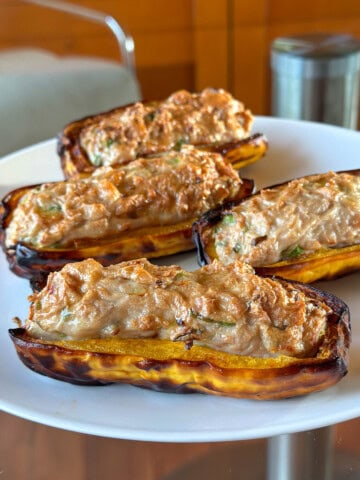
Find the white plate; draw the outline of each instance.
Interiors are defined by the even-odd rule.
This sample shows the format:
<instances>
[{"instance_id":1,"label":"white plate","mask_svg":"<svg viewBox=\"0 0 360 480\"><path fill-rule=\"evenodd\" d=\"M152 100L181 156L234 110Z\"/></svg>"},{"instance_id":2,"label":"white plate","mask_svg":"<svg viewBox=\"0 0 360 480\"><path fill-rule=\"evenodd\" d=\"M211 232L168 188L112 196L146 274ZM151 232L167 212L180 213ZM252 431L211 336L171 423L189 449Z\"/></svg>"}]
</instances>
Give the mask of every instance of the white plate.
<instances>
[{"instance_id":1,"label":"white plate","mask_svg":"<svg viewBox=\"0 0 360 480\"><path fill-rule=\"evenodd\" d=\"M124 385L97 387L75 386L41 376L25 368L18 359L6 329L13 327L12 318L16 316L25 319L28 307L26 296L30 291L27 282L10 273L2 253L0 259L0 306L2 327L0 333L0 408L15 415L52 426L84 433L126 439L172 442L224 441L266 437L318 428L357 417L360 413L360 302L359 287L360 273L335 281L322 283L321 287L342 297L350 306L352 318L353 336L349 374L337 385L323 392L293 399L277 401L250 401L196 394L172 394L158 393ZM243 175L254 178L258 186L268 185L306 174L343 169L359 168L360 134L346 129L316 124L258 117L254 130L264 132L270 140L270 149L266 158L254 165L246 168ZM62 178L55 150L55 141L51 140L14 154L0 161L0 196L18 186ZM165 259L171 263L180 263L189 270L196 268L195 255L187 254Z\"/></svg>"}]
</instances>

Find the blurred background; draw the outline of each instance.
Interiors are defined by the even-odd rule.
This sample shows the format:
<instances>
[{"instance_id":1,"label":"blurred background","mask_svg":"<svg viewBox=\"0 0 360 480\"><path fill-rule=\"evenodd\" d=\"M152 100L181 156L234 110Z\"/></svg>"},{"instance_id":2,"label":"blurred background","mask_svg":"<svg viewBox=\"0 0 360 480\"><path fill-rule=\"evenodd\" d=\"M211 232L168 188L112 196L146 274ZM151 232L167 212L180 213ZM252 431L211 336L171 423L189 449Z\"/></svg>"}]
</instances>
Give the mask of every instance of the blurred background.
<instances>
[{"instance_id":1,"label":"blurred background","mask_svg":"<svg viewBox=\"0 0 360 480\"><path fill-rule=\"evenodd\" d=\"M270 55L273 40L283 36L314 34L322 32L360 37L360 2L356 0L331 1L321 0L294 0L288 3L281 0L139 0L74 0L68 3L75 12L61 11L63 2L55 0L0 0L0 156L57 135L64 125L74 120L138 100L162 99L179 88L197 92L206 87L226 88L257 115L271 115L272 77ZM135 48L130 53L130 60L124 57L124 48L119 49L119 40L107 20L129 34ZM354 75L360 74L360 41L356 49ZM320 102L317 93L308 98ZM358 106L353 103L351 107L357 115ZM359 91L350 93L357 98Z\"/></svg>"},{"instance_id":2,"label":"blurred background","mask_svg":"<svg viewBox=\"0 0 360 480\"><path fill-rule=\"evenodd\" d=\"M198 90L206 86L222 87L227 89L249 106L255 114L268 114L270 107L270 71L269 54L271 42L278 36L320 31L333 32L345 32L360 37L360 2L356 0L329 1L325 0L294 0L287 2L280 0L146 0L73 0L72 3L105 12L111 15L132 34L135 42L136 67L143 98L161 98L178 89ZM0 0L0 49L29 46L47 49L62 55L96 56L115 61L119 59L118 46L110 31L100 25L66 14L15 0Z\"/></svg>"}]
</instances>

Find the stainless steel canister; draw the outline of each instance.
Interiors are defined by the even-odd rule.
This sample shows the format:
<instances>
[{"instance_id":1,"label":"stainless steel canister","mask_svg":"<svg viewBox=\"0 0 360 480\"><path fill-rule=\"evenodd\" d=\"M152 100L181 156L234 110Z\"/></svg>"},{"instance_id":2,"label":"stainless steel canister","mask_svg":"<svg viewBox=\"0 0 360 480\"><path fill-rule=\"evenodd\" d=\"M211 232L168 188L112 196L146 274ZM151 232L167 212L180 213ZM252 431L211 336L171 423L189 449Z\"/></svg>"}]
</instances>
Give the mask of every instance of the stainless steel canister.
<instances>
[{"instance_id":1,"label":"stainless steel canister","mask_svg":"<svg viewBox=\"0 0 360 480\"><path fill-rule=\"evenodd\" d=\"M273 42L271 50L272 85L272 115L287 118L317 121L338 125L353 129L357 129L359 102L360 42L350 35L344 34L313 34L278 38Z\"/></svg>"}]
</instances>

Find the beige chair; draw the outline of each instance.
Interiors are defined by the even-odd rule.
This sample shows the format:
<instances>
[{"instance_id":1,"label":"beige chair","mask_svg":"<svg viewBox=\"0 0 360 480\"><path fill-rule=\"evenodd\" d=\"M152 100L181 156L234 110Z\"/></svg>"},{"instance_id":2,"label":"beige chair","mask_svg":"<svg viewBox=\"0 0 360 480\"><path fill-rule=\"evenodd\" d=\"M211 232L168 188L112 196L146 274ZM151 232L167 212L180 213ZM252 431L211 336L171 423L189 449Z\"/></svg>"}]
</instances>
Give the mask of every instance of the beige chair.
<instances>
[{"instance_id":1,"label":"beige chair","mask_svg":"<svg viewBox=\"0 0 360 480\"><path fill-rule=\"evenodd\" d=\"M142 96L136 74L134 55L134 42L113 17L103 13L57 0L23 0L31 3L80 16L89 20L101 23L110 29L118 41L121 59L117 62L93 57L70 56L60 57L46 50L23 48L0 51L0 156L49 138L55 137L65 124L76 119L139 100Z\"/></svg>"}]
</instances>

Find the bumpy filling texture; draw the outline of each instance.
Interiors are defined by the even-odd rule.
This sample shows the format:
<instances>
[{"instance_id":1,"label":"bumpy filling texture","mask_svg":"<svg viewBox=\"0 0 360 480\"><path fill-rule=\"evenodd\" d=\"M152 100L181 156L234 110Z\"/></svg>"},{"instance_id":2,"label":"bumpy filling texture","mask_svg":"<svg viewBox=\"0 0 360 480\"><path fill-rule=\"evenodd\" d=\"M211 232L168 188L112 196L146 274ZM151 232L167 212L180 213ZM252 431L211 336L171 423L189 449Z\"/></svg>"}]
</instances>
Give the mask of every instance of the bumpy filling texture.
<instances>
[{"instance_id":1,"label":"bumpy filling texture","mask_svg":"<svg viewBox=\"0 0 360 480\"><path fill-rule=\"evenodd\" d=\"M88 239L113 237L138 228L172 225L197 218L201 213L237 196L241 190L243 183L235 169L218 154L204 152L190 146L183 146L180 152L172 151L150 159L139 159L119 168L105 167L99 168L91 176L74 178L61 182L45 184L26 193L17 206L6 232L6 246L10 247L21 242L37 247L49 247L56 248L70 246L79 247L88 243Z\"/></svg>"},{"instance_id":2,"label":"bumpy filling texture","mask_svg":"<svg viewBox=\"0 0 360 480\"><path fill-rule=\"evenodd\" d=\"M68 264L60 271L50 274L46 288L30 297L32 302L26 328L32 336L49 340L104 338L117 336L123 338L156 338L183 342L187 348L197 344L235 354L268 357L282 354L301 357L315 355L325 334L329 307L308 297L289 283L285 285L274 279L258 277L250 266L238 261L227 267L217 261L193 272L186 271L177 266L156 266L143 259L126 262L105 268L91 258L78 263Z\"/></svg>"},{"instance_id":3,"label":"bumpy filling texture","mask_svg":"<svg viewBox=\"0 0 360 480\"><path fill-rule=\"evenodd\" d=\"M227 264L238 258L255 266L269 265L284 260L293 259L326 248L336 248L360 243L360 177L346 173L327 173L301 178L276 188L266 189L242 202L224 215L221 221L204 232L203 239L205 245L213 245L218 259Z\"/></svg>"},{"instance_id":4,"label":"bumpy filling texture","mask_svg":"<svg viewBox=\"0 0 360 480\"><path fill-rule=\"evenodd\" d=\"M250 111L244 108L244 105L222 89L212 89L208 88L199 93L193 93L183 90L174 93L163 102L136 103L119 111L102 116L99 120L83 128L80 133L80 144L92 164L96 166L120 164L129 162L138 157L179 147L182 144L203 145L233 142L248 136L253 122L253 117Z\"/></svg>"}]
</instances>

